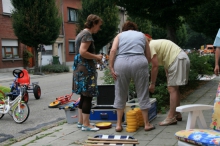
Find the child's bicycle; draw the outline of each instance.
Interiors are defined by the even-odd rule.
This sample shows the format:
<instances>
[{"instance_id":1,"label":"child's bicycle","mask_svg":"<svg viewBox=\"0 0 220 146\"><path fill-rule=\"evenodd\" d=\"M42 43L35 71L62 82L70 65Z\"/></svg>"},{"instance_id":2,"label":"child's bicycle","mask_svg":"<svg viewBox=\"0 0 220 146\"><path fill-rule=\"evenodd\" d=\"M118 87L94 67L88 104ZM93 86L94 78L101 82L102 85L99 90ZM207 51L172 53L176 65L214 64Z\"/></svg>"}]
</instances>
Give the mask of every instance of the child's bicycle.
<instances>
[{"instance_id":1,"label":"child's bicycle","mask_svg":"<svg viewBox=\"0 0 220 146\"><path fill-rule=\"evenodd\" d=\"M30 110L28 105L23 101L22 100L23 97L26 92L26 86L21 84L18 85L20 89L19 88L20 93L19 94L14 100L10 100L10 96L14 93L7 93L5 94L6 98L4 98L0 99L0 120L6 114L8 114L13 117L14 121L19 124L20 124L26 121L29 116ZM16 75L19 77L20 77L20 74Z\"/></svg>"}]
</instances>

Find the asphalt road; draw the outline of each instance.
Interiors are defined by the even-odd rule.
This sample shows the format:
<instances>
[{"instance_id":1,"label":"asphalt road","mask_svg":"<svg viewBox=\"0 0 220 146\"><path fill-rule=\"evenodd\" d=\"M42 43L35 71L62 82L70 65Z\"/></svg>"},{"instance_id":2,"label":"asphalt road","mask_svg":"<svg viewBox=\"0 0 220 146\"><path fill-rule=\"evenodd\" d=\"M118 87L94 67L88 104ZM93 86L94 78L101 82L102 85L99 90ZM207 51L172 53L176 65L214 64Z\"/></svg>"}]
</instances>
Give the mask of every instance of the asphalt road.
<instances>
[{"instance_id":1,"label":"asphalt road","mask_svg":"<svg viewBox=\"0 0 220 146\"><path fill-rule=\"evenodd\" d=\"M29 93L29 100L28 104L30 109L30 114L27 120L27 121L22 124L16 124L11 116L7 114L0 121L0 143L11 138L15 137L19 137L25 134L27 134L33 131L53 123L66 119L65 113L64 110L60 110L57 108L48 108L49 103L50 103L56 99L54 98L68 94L71 94L72 78L72 74L71 72L69 73L53 74L49 75L41 76L38 78L31 79L31 82L39 82L39 86L41 87L41 98L38 100L36 100L33 93ZM9 85L12 81L8 82L1 82L1 85L5 86L9 86ZM79 95L73 94L72 98L70 98L75 100L78 99ZM99 71L99 77L103 75L103 72ZM102 82L99 78L98 83L99 84L103 83Z\"/></svg>"}]
</instances>

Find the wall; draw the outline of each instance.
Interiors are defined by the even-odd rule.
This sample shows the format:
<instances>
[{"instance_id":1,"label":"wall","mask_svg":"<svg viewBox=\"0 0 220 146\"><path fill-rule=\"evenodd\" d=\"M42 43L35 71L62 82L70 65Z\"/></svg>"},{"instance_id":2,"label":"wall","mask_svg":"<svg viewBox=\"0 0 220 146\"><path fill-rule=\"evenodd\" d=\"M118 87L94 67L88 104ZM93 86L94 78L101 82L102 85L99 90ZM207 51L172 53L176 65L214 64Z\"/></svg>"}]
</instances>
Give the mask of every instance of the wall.
<instances>
[{"instance_id":1,"label":"wall","mask_svg":"<svg viewBox=\"0 0 220 146\"><path fill-rule=\"evenodd\" d=\"M23 62L22 59L3 59L2 56L2 47L1 40L4 39L17 39L13 31L12 25L12 21L10 15L4 15L3 13L2 0L0 0L0 49L0 72L4 72L10 70L10 71L14 69L15 68L21 68L23 66ZM22 49L24 46L23 44L19 43L19 53L20 57L22 53Z\"/></svg>"},{"instance_id":2,"label":"wall","mask_svg":"<svg viewBox=\"0 0 220 146\"><path fill-rule=\"evenodd\" d=\"M64 24L65 46L66 65L72 65L74 56L76 54L70 54L69 51L69 40L75 40L75 38L77 34L76 35L76 30L77 28L75 23L69 22L68 21L68 8L81 9L81 0L63 0L63 14Z\"/></svg>"}]
</instances>

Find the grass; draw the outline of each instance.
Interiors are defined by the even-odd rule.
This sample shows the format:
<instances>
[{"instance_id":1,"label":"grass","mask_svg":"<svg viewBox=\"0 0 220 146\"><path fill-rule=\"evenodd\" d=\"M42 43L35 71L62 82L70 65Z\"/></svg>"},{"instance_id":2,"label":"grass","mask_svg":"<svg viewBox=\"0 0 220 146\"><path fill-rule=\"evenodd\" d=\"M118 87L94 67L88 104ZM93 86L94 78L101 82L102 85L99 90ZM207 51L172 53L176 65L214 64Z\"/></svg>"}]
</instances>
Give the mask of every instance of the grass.
<instances>
[{"instance_id":1,"label":"grass","mask_svg":"<svg viewBox=\"0 0 220 146\"><path fill-rule=\"evenodd\" d=\"M0 85L0 90L4 93L6 93L10 92L10 88L9 87L5 87ZM4 97L3 96L0 92L0 99Z\"/></svg>"}]
</instances>

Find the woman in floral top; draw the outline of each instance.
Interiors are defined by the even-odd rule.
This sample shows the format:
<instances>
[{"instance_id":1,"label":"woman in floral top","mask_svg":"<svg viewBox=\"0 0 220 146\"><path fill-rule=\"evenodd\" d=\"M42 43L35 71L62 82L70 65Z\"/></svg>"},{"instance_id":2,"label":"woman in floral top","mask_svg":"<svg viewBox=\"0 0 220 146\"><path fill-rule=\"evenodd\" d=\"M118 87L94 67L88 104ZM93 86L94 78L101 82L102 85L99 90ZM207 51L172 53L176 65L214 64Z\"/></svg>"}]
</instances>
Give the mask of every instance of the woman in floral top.
<instances>
[{"instance_id":1,"label":"woman in floral top","mask_svg":"<svg viewBox=\"0 0 220 146\"><path fill-rule=\"evenodd\" d=\"M89 121L90 112L92 104L92 99L93 97L97 97L98 93L97 85L97 81L96 62L100 62L102 58L101 54L97 55L95 54L95 50L94 41L92 37L92 33L97 33L100 29L101 24L102 26L102 20L99 16L91 14L87 18L87 20L85 24L85 29L80 32L77 36L75 40L76 55L75 55L73 67L73 77L72 92L81 95L80 101L78 109L79 115L79 121L77 125L77 127L82 129L84 131L95 131L99 130L99 128L92 126Z\"/></svg>"}]
</instances>

